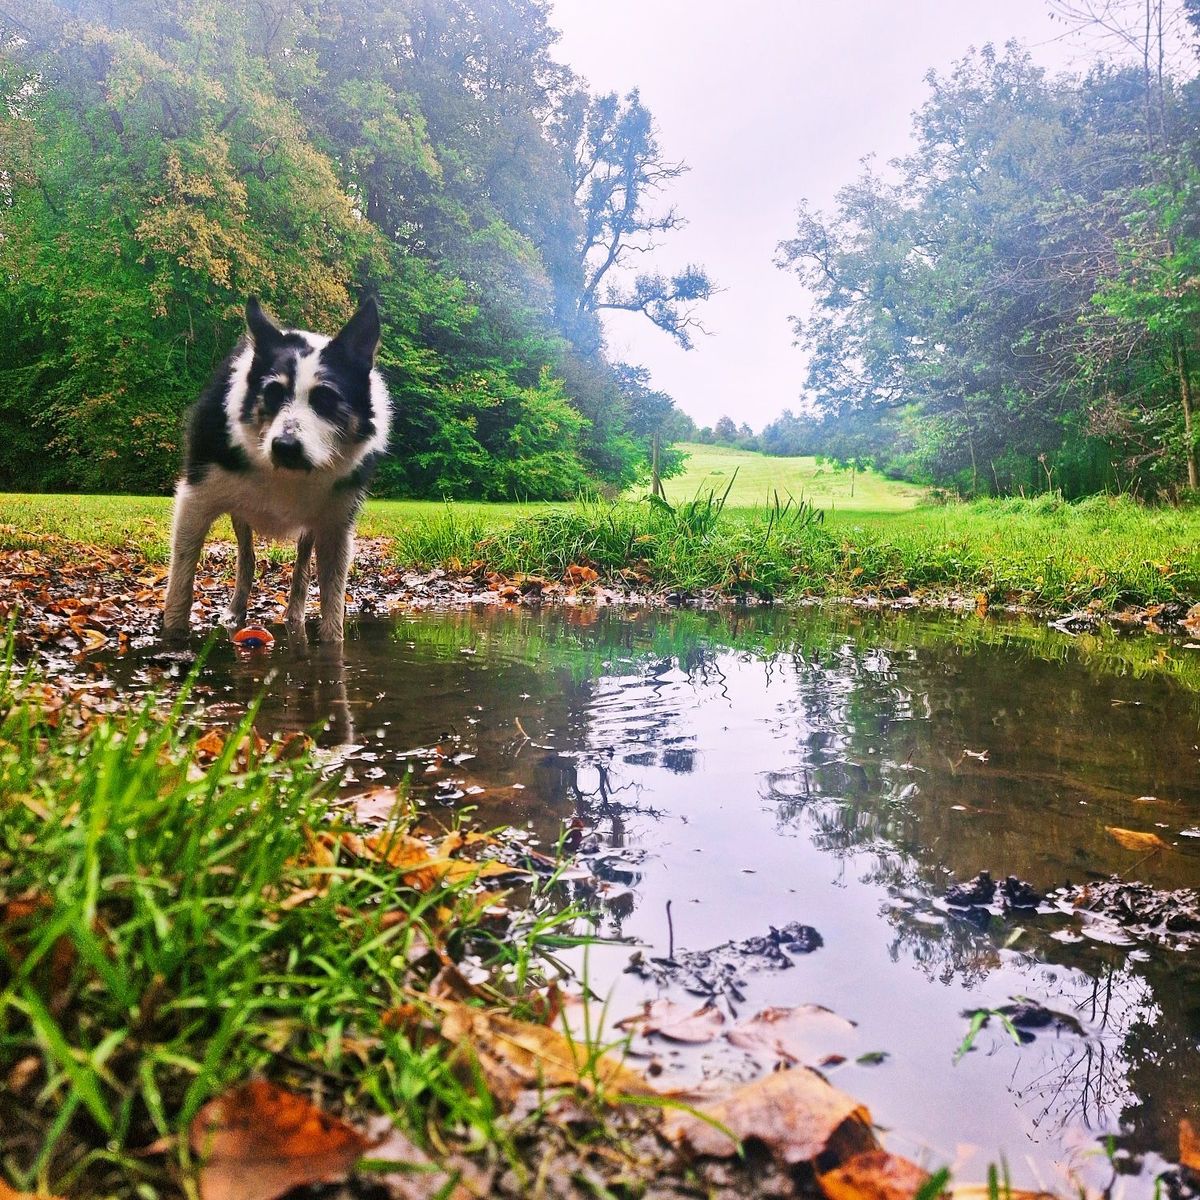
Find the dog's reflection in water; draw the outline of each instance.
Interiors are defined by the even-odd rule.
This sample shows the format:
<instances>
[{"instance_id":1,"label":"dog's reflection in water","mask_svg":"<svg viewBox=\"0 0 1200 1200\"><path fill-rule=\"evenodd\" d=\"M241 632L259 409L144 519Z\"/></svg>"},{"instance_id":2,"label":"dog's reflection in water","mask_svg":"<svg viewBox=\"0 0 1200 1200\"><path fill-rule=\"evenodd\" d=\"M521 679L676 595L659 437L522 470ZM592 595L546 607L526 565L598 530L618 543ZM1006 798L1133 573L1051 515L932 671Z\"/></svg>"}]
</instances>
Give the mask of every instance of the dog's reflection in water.
<instances>
[{"instance_id":1,"label":"dog's reflection in water","mask_svg":"<svg viewBox=\"0 0 1200 1200\"><path fill-rule=\"evenodd\" d=\"M331 748L355 742L355 718L347 688L345 662L341 644L310 643L301 635L292 634L279 637L269 655L238 653L232 668L230 699L244 707L263 697L255 727L263 737L301 733L313 736L319 745Z\"/></svg>"}]
</instances>

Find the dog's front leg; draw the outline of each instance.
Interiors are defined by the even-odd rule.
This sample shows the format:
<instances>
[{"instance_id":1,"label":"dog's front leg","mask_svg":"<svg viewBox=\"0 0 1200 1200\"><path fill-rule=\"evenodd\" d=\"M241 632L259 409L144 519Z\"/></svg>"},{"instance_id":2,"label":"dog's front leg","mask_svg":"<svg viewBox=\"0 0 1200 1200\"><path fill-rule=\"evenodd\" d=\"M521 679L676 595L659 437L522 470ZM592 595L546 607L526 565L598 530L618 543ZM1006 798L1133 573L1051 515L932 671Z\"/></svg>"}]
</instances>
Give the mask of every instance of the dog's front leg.
<instances>
[{"instance_id":1,"label":"dog's front leg","mask_svg":"<svg viewBox=\"0 0 1200 1200\"><path fill-rule=\"evenodd\" d=\"M314 533L306 531L298 538L295 561L292 572L286 616L286 621L289 631L294 634L303 633L307 601L310 565L314 542Z\"/></svg>"},{"instance_id":2,"label":"dog's front leg","mask_svg":"<svg viewBox=\"0 0 1200 1200\"><path fill-rule=\"evenodd\" d=\"M249 599L256 567L252 527L247 522L237 517L231 517L237 541L237 557L235 589L229 606L222 615L221 623L234 632L245 624Z\"/></svg>"},{"instance_id":3,"label":"dog's front leg","mask_svg":"<svg viewBox=\"0 0 1200 1200\"><path fill-rule=\"evenodd\" d=\"M172 639L186 638L189 633L195 574L205 537L215 517L207 505L201 505L185 483L176 494L172 522L171 559L164 608L164 635Z\"/></svg>"},{"instance_id":4,"label":"dog's front leg","mask_svg":"<svg viewBox=\"0 0 1200 1200\"><path fill-rule=\"evenodd\" d=\"M353 528L340 525L324 528L317 532L315 541L321 617L319 635L322 643L342 643L344 634L345 589L353 548Z\"/></svg>"}]
</instances>

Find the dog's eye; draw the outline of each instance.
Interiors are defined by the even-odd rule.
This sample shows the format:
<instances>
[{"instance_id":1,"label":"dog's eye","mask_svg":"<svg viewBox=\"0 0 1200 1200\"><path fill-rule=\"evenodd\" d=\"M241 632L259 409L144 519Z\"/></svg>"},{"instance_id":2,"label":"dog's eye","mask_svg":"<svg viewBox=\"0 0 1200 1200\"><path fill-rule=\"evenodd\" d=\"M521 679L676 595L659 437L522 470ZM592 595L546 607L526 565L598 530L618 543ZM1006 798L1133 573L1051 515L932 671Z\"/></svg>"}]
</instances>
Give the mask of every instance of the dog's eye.
<instances>
[{"instance_id":1,"label":"dog's eye","mask_svg":"<svg viewBox=\"0 0 1200 1200\"><path fill-rule=\"evenodd\" d=\"M287 398L287 387L281 382L275 379L264 386L261 393L262 401L265 408L272 413L276 412L283 405Z\"/></svg>"},{"instance_id":2,"label":"dog's eye","mask_svg":"<svg viewBox=\"0 0 1200 1200\"><path fill-rule=\"evenodd\" d=\"M333 422L337 421L343 410L343 401L341 396L331 388L324 386L316 386L310 392L308 398L310 406L318 416L325 420Z\"/></svg>"}]
</instances>

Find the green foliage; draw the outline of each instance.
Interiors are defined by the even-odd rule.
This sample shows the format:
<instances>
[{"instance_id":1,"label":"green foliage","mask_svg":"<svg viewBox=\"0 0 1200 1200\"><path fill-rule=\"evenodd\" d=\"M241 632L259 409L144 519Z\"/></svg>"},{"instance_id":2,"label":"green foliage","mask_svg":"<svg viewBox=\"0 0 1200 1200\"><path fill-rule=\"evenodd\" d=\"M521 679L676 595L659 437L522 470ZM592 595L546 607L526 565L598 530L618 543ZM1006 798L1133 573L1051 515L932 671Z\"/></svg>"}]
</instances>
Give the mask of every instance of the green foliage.
<instances>
[{"instance_id":1,"label":"green foliage","mask_svg":"<svg viewBox=\"0 0 1200 1200\"><path fill-rule=\"evenodd\" d=\"M382 366L397 397L396 460L379 478L386 494L562 498L602 484L621 489L648 469L647 430L593 326L581 328L587 283L578 182L568 164L563 113L587 94L548 54L554 38L541 0L410 0L382 9L349 0L242 7L225 0L166 0L164 4L15 1L0 18L0 138L13 151L0 180L0 313L8 338L0 366L0 486L163 492L178 469L182 415L237 338L245 295L259 293L286 322L327 330L347 317L355 292L377 293L385 318ZM647 172L661 157L648 112L639 104L635 170ZM627 116L601 105L590 119L594 137ZM614 231L619 259L630 229ZM702 298L694 279L684 305Z\"/></svg>"},{"instance_id":2,"label":"green foliage","mask_svg":"<svg viewBox=\"0 0 1200 1200\"><path fill-rule=\"evenodd\" d=\"M794 237L780 244L778 265L796 272L817 303L796 332L811 353L808 383L815 412L803 422L791 415L764 433L764 447L829 453L842 460L870 457L884 472L974 495L1060 488L1077 497L1098 490L1168 493L1188 480L1189 445L1180 396L1192 386L1192 349L1198 331L1200 260L1193 220L1199 147L1191 138L1197 93L1131 68L1097 63L1088 74L1050 77L1012 44L1001 51L985 46L945 74L929 74L929 100L914 118L914 150L883 175L871 167L841 192L828 216L802 207Z\"/></svg>"}]
</instances>

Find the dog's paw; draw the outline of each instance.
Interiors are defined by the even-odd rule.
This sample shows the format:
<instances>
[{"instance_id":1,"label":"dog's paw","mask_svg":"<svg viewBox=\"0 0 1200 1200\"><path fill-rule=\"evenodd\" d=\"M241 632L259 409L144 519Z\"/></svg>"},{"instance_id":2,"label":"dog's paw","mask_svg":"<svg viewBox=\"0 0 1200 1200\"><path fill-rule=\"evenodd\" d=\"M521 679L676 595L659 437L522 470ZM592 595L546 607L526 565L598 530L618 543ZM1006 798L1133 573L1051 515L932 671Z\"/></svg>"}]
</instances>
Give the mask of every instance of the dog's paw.
<instances>
[{"instance_id":1,"label":"dog's paw","mask_svg":"<svg viewBox=\"0 0 1200 1200\"><path fill-rule=\"evenodd\" d=\"M327 645L341 645L345 639L342 626L333 626L322 623L319 629L319 639L322 644Z\"/></svg>"},{"instance_id":2,"label":"dog's paw","mask_svg":"<svg viewBox=\"0 0 1200 1200\"><path fill-rule=\"evenodd\" d=\"M181 645L186 643L190 636L190 625L164 625L161 631L161 640L168 645Z\"/></svg>"},{"instance_id":3,"label":"dog's paw","mask_svg":"<svg viewBox=\"0 0 1200 1200\"><path fill-rule=\"evenodd\" d=\"M235 632L244 626L246 622L246 611L237 611L231 608L227 608L221 614L219 618L219 624L231 632Z\"/></svg>"}]
</instances>

